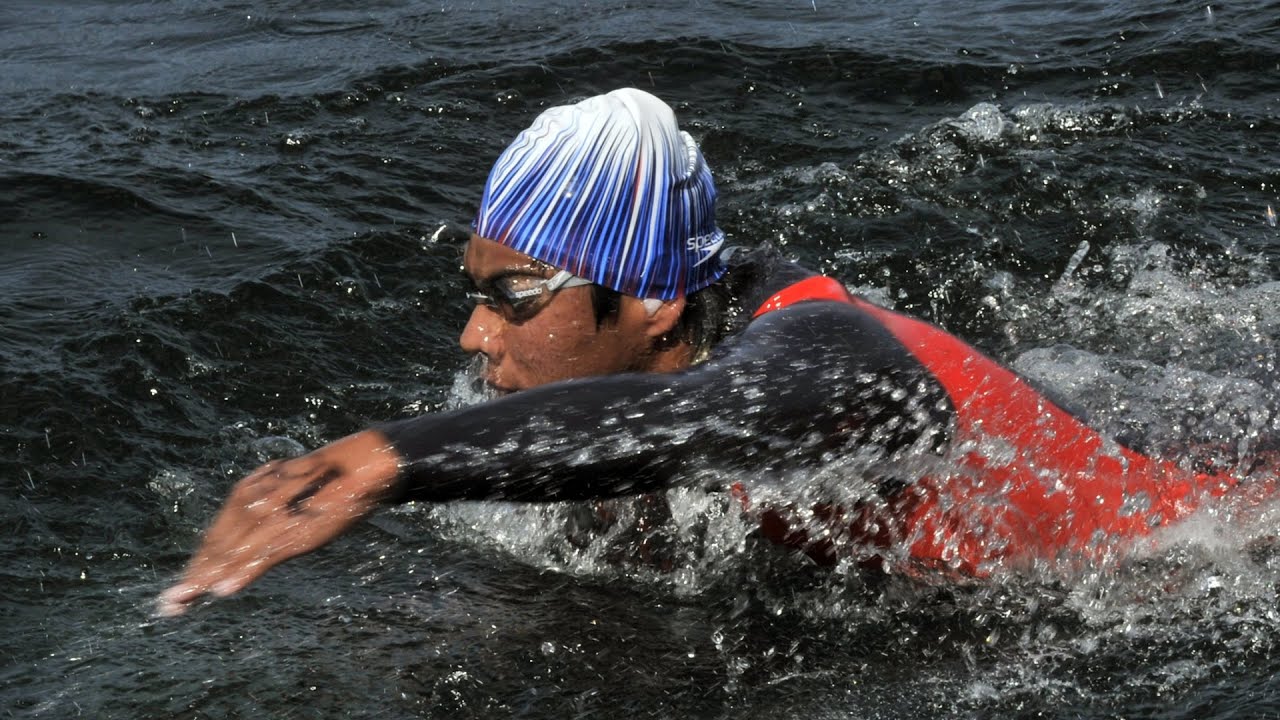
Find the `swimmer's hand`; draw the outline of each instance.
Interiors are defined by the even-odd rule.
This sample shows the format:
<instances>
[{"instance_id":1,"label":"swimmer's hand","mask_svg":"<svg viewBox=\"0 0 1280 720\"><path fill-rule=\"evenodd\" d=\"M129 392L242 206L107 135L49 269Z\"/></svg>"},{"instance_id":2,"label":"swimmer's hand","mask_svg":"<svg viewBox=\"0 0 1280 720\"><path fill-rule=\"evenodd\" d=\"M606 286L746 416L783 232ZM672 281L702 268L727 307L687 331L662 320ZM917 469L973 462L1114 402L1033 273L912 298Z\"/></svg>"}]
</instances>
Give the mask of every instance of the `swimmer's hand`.
<instances>
[{"instance_id":1,"label":"swimmer's hand","mask_svg":"<svg viewBox=\"0 0 1280 720\"><path fill-rule=\"evenodd\" d=\"M347 437L299 458L268 463L238 482L202 540L201 547L191 559L180 581L159 595L156 611L160 616L178 616L202 595L227 596L243 589L279 563L318 548L338 537L354 524L374 511L394 487L398 473L398 456L385 436L374 431L365 431Z\"/></svg>"}]
</instances>

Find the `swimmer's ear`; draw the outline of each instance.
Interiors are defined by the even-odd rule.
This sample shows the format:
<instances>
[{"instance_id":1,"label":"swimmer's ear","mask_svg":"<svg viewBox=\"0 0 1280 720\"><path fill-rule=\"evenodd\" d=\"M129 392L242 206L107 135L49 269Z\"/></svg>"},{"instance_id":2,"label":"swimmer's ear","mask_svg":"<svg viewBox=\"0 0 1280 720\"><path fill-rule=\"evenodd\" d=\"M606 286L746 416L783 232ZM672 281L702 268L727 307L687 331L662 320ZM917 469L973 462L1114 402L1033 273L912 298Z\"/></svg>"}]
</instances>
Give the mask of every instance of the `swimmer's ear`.
<instances>
[{"instance_id":1,"label":"swimmer's ear","mask_svg":"<svg viewBox=\"0 0 1280 720\"><path fill-rule=\"evenodd\" d=\"M646 336L650 338L659 338L671 335L677 326L686 304L684 296L665 301L651 298L642 300L646 321Z\"/></svg>"}]
</instances>

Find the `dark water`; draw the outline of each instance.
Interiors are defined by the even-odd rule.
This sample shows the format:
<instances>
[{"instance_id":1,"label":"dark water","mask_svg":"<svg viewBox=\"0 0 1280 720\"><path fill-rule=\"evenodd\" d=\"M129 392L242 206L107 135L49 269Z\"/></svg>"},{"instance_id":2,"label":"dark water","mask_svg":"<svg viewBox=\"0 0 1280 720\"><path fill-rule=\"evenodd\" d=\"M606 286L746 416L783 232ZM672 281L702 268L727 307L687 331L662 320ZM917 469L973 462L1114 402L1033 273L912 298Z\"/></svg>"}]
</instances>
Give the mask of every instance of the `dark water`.
<instances>
[{"instance_id":1,"label":"dark water","mask_svg":"<svg viewBox=\"0 0 1280 720\"><path fill-rule=\"evenodd\" d=\"M938 322L1058 389L1113 433L1143 433L1155 449L1214 442L1242 456L1280 435L1280 229L1280 3L855 3L742 0L619 3L189 2L143 3L16 0L0 10L0 716L29 718L306 717L1280 717L1280 559L1265 543L1280 509L1244 525L1218 507L1167 534L1156 548L1098 567L1011 574L970 586L815 569L753 539L722 499L673 493L673 572L648 567L621 531L581 548L564 540L564 508L417 507L384 514L327 550L282 568L242 597L204 606L178 622L151 619L151 599L176 572L232 481L266 458L308 449L367 425L461 400L452 380L464 362L453 341L465 318L456 247L431 239L443 222L468 221L489 163L541 108L630 84L664 96L703 146L722 186L722 225L739 242L770 240L873 297Z\"/></svg>"}]
</instances>

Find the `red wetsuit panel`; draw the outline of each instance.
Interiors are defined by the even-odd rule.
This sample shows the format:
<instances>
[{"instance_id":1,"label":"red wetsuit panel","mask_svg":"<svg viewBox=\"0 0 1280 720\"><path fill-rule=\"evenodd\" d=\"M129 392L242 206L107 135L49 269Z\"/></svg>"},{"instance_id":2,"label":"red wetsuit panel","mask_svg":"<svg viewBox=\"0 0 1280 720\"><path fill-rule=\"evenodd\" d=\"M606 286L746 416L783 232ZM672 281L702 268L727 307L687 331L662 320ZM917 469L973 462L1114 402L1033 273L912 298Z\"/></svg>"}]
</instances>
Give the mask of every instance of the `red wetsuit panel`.
<instances>
[{"instance_id":1,"label":"red wetsuit panel","mask_svg":"<svg viewBox=\"0 0 1280 720\"><path fill-rule=\"evenodd\" d=\"M1047 558L1094 549L1105 539L1139 536L1190 513L1204 494L1221 495L1236 482L1227 475L1194 474L1130 450L1108 440L1042 396L1018 376L960 340L930 324L879 307L849 295L840 282L817 275L783 289L763 304L755 316L808 300L844 301L875 318L934 376L948 394L955 409L951 441L953 469L944 476L922 478L884 502L847 512L841 508L814 508L819 517L848 523L854 542L904 547L913 562L982 575L996 561ZM766 513L762 523L772 539L796 543L795 533L786 531L775 513ZM734 489L745 504L742 488Z\"/></svg>"},{"instance_id":2,"label":"red wetsuit panel","mask_svg":"<svg viewBox=\"0 0 1280 720\"><path fill-rule=\"evenodd\" d=\"M780 309L800 302L818 300L827 300L848 303L854 303L854 298L841 283L831 278L819 275L815 275L787 286L764 302L753 314L753 318L757 318L768 312Z\"/></svg>"}]
</instances>

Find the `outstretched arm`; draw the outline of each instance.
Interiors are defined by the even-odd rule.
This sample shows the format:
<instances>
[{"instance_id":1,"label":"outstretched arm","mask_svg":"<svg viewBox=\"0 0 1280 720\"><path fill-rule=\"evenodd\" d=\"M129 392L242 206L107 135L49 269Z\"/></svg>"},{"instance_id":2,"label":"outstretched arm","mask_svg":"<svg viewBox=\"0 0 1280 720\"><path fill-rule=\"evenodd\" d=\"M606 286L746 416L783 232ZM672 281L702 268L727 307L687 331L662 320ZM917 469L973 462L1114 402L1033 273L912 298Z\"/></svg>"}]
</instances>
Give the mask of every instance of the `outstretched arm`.
<instances>
[{"instance_id":1,"label":"outstretched arm","mask_svg":"<svg viewBox=\"0 0 1280 720\"><path fill-rule=\"evenodd\" d=\"M701 470L764 469L819 460L831 451L873 441L890 451L946 424L936 417L946 403L943 392L881 327L847 305L819 302L774 312L755 322L719 356L699 366L670 374L629 374L589 378L542 386L474 407L410 419L352 435L299 458L266 465L236 485L179 582L160 595L159 613L177 616L202 595L226 596L241 590L276 564L329 543L385 501L499 499L537 502L588 499L647 492L690 482Z\"/></svg>"}]
</instances>

